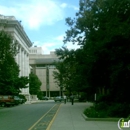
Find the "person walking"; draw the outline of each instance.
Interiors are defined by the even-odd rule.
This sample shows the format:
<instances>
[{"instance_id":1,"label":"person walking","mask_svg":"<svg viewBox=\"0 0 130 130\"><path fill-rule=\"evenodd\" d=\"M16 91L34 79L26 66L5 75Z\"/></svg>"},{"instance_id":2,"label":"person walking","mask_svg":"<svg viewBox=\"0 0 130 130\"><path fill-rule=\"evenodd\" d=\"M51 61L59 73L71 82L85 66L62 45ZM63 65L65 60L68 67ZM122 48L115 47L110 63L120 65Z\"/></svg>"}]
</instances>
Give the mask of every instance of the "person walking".
<instances>
[{"instance_id":1,"label":"person walking","mask_svg":"<svg viewBox=\"0 0 130 130\"><path fill-rule=\"evenodd\" d=\"M74 104L74 96L72 95L70 96L72 105Z\"/></svg>"},{"instance_id":2,"label":"person walking","mask_svg":"<svg viewBox=\"0 0 130 130\"><path fill-rule=\"evenodd\" d=\"M62 96L64 97L64 102L66 105L66 99L67 99L66 95Z\"/></svg>"}]
</instances>

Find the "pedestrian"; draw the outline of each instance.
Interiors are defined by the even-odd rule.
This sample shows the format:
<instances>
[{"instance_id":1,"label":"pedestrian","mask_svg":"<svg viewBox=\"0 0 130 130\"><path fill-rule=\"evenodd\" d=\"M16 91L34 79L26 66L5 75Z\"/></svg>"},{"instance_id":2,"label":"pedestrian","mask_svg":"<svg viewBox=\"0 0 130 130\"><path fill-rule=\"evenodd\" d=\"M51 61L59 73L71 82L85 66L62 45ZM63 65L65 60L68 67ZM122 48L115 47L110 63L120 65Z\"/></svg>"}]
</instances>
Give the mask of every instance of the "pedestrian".
<instances>
[{"instance_id":1,"label":"pedestrian","mask_svg":"<svg viewBox=\"0 0 130 130\"><path fill-rule=\"evenodd\" d=\"M66 99L67 99L66 95L63 96L64 100L65 105L66 103Z\"/></svg>"},{"instance_id":2,"label":"pedestrian","mask_svg":"<svg viewBox=\"0 0 130 130\"><path fill-rule=\"evenodd\" d=\"M74 104L74 96L72 95L70 96L72 105Z\"/></svg>"}]
</instances>

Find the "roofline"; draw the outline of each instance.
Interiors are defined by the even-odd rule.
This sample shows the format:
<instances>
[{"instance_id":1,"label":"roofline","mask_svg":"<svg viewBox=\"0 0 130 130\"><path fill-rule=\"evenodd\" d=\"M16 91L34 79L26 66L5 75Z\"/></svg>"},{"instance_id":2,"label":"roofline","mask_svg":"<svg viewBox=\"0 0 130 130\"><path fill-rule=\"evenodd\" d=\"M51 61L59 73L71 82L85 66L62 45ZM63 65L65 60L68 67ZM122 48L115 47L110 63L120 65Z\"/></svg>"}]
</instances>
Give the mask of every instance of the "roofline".
<instances>
[{"instance_id":1,"label":"roofline","mask_svg":"<svg viewBox=\"0 0 130 130\"><path fill-rule=\"evenodd\" d=\"M20 23L20 22L17 21L19 20L14 20L4 19L0 19L0 26L2 26L6 28L7 27L14 27L20 35L25 41L29 48L30 47L32 46L32 43L28 37L25 31L24 30L24 29Z\"/></svg>"}]
</instances>

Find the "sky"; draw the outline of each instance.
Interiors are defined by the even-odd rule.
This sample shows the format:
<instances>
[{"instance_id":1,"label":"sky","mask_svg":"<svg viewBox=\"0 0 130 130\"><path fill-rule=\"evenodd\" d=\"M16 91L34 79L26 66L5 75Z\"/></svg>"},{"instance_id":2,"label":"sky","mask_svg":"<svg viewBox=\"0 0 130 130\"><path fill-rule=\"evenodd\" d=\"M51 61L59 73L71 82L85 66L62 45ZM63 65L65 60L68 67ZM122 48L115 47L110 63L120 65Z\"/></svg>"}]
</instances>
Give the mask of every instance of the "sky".
<instances>
[{"instance_id":1,"label":"sky","mask_svg":"<svg viewBox=\"0 0 130 130\"><path fill-rule=\"evenodd\" d=\"M52 51L56 51L54 50L60 48L63 46L63 37L65 36L65 32L70 28L66 25L65 19L68 17L74 18L75 17L75 13L78 12L79 8L79 0L0 0L0 13L1 15L10 16L15 16L15 18L19 21L21 21L21 23L23 26L26 33L33 44L33 46L35 46L42 47L44 55L45 54L49 54L51 50ZM70 43L69 43L65 45L69 49L76 49L80 47L78 45L74 45Z\"/></svg>"}]
</instances>

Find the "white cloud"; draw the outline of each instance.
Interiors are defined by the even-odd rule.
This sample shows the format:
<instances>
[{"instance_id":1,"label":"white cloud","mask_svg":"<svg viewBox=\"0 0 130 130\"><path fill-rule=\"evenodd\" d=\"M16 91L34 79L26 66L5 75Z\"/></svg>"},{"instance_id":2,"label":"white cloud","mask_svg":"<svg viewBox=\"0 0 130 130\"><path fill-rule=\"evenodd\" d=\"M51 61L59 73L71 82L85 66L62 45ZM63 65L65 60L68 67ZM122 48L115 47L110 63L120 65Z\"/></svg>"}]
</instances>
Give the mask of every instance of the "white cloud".
<instances>
[{"instance_id":1,"label":"white cloud","mask_svg":"<svg viewBox=\"0 0 130 130\"><path fill-rule=\"evenodd\" d=\"M60 35L55 38L54 39L63 43L63 40L65 35L63 34L64 35Z\"/></svg>"},{"instance_id":2,"label":"white cloud","mask_svg":"<svg viewBox=\"0 0 130 130\"><path fill-rule=\"evenodd\" d=\"M67 44L64 44L63 41L65 34L61 34L63 35L60 35L55 38L54 38L58 44L58 42L63 44L60 45L63 46L63 45L67 47L69 49L75 49L73 50L80 48L79 44L78 46L76 42L76 44L74 44L71 42L67 42Z\"/></svg>"},{"instance_id":3,"label":"white cloud","mask_svg":"<svg viewBox=\"0 0 130 130\"><path fill-rule=\"evenodd\" d=\"M45 54L49 54L51 50L52 51L55 51L56 48L60 48L57 46L61 46L55 42L44 42L44 43L40 41L35 41L33 45L34 46L42 47L44 55Z\"/></svg>"},{"instance_id":4,"label":"white cloud","mask_svg":"<svg viewBox=\"0 0 130 130\"><path fill-rule=\"evenodd\" d=\"M0 14L7 15L14 15L16 18L17 19L21 20L23 25L31 29L38 29L40 26L45 25L51 25L55 23L57 21L64 19L64 14L62 8L57 3L52 0L29 0L28 3L16 3L11 6L11 7L2 6L1 4L0 9ZM63 4L62 7L65 7L65 4Z\"/></svg>"},{"instance_id":5,"label":"white cloud","mask_svg":"<svg viewBox=\"0 0 130 130\"><path fill-rule=\"evenodd\" d=\"M65 47L66 45L69 50L74 49L75 50L79 48L80 48L80 46L76 44L74 44L70 42L66 44L65 43Z\"/></svg>"},{"instance_id":6,"label":"white cloud","mask_svg":"<svg viewBox=\"0 0 130 130\"><path fill-rule=\"evenodd\" d=\"M60 5L62 8L66 8L67 6L67 4L65 3L63 3Z\"/></svg>"},{"instance_id":7,"label":"white cloud","mask_svg":"<svg viewBox=\"0 0 130 130\"><path fill-rule=\"evenodd\" d=\"M46 43L43 43L41 47L42 47L44 54L49 54L51 50L52 51L55 51L55 49L58 49L62 47L63 45L64 44L59 44L61 43L57 44L57 42L49 43L50 42ZM74 49L75 50L79 48L80 48L80 46L76 44L74 45L71 43L66 44L63 46L66 46L69 50Z\"/></svg>"},{"instance_id":8,"label":"white cloud","mask_svg":"<svg viewBox=\"0 0 130 130\"><path fill-rule=\"evenodd\" d=\"M69 5L65 3L62 3L60 6L63 8L71 8L77 11L79 10L79 7L73 5Z\"/></svg>"},{"instance_id":9,"label":"white cloud","mask_svg":"<svg viewBox=\"0 0 130 130\"><path fill-rule=\"evenodd\" d=\"M55 51L55 48L53 44L55 43L45 43L41 46L43 50L44 55L45 54L50 54L50 51Z\"/></svg>"},{"instance_id":10,"label":"white cloud","mask_svg":"<svg viewBox=\"0 0 130 130\"><path fill-rule=\"evenodd\" d=\"M67 44L64 44L63 41L65 34L61 35L60 35L55 38L56 41L63 44L60 45L63 46L63 45L67 47L69 50L72 49L76 50L76 49L80 48L79 44L78 46L77 43L73 44L72 42L67 42Z\"/></svg>"},{"instance_id":11,"label":"white cloud","mask_svg":"<svg viewBox=\"0 0 130 130\"><path fill-rule=\"evenodd\" d=\"M76 44L72 44L72 42L68 42L68 43L64 45L63 42L63 40L64 34L62 35L60 35L54 38L52 38L52 40L45 42L35 41L33 46L37 45L35 46L41 46L43 50L44 54L49 54L51 50L52 51L56 51L54 50L62 47L62 46L66 46L69 50L74 49L75 50L79 48L80 48L80 46Z\"/></svg>"},{"instance_id":12,"label":"white cloud","mask_svg":"<svg viewBox=\"0 0 130 130\"><path fill-rule=\"evenodd\" d=\"M75 6L69 6L72 8L77 11L79 10L79 7Z\"/></svg>"}]
</instances>

